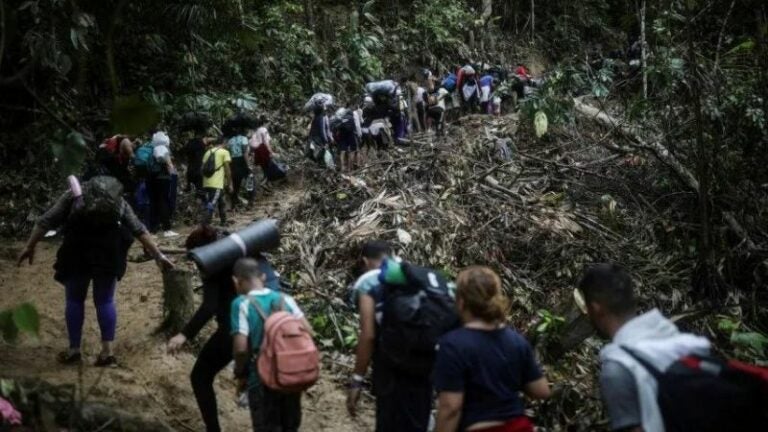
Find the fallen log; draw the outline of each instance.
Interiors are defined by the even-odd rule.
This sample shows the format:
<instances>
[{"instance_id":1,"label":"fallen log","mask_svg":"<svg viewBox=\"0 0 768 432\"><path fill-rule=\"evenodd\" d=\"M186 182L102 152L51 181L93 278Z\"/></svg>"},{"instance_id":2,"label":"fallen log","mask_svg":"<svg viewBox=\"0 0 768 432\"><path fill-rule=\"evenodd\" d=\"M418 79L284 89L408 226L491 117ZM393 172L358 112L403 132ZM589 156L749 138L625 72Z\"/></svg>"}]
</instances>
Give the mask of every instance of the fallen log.
<instances>
[{"instance_id":1,"label":"fallen log","mask_svg":"<svg viewBox=\"0 0 768 432\"><path fill-rule=\"evenodd\" d=\"M638 127L626 124L611 116L604 111L600 109L584 103L580 98L574 98L574 108L578 113L587 118L594 120L603 125L612 129L628 139L631 147L643 150L649 152L675 172L687 186L695 192L699 192L699 182L692 172L687 168L658 140L653 140L647 141L641 138ZM615 151L617 147L610 145L605 145L601 143L604 147Z\"/></svg>"}]
</instances>

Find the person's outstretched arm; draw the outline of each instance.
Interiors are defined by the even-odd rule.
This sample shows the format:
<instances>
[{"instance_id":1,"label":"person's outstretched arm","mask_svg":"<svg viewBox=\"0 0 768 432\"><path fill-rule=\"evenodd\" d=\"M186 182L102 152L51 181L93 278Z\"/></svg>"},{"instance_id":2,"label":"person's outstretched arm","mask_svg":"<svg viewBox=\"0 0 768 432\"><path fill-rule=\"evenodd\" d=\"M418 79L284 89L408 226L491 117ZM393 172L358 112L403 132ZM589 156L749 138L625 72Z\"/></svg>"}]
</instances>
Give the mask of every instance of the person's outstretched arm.
<instances>
[{"instance_id":1,"label":"person's outstretched arm","mask_svg":"<svg viewBox=\"0 0 768 432\"><path fill-rule=\"evenodd\" d=\"M180 332L169 340L167 349L170 354L177 353L188 340L193 339L216 313L219 307L219 289L222 289L216 281L206 280L203 286L203 298L200 305L184 327Z\"/></svg>"},{"instance_id":2,"label":"person's outstretched arm","mask_svg":"<svg viewBox=\"0 0 768 432\"><path fill-rule=\"evenodd\" d=\"M55 229L63 225L70 212L71 207L74 199L72 192L68 191L59 197L55 204L38 219L23 250L19 255L17 259L17 265L20 266L26 260L33 265L36 246L48 230Z\"/></svg>"},{"instance_id":3,"label":"person's outstretched arm","mask_svg":"<svg viewBox=\"0 0 768 432\"><path fill-rule=\"evenodd\" d=\"M375 301L370 295L362 294L358 299L360 322L360 331L358 337L358 342L354 370L347 396L347 408L350 415L355 417L357 405L362 389L363 378L368 370L375 347Z\"/></svg>"}]
</instances>

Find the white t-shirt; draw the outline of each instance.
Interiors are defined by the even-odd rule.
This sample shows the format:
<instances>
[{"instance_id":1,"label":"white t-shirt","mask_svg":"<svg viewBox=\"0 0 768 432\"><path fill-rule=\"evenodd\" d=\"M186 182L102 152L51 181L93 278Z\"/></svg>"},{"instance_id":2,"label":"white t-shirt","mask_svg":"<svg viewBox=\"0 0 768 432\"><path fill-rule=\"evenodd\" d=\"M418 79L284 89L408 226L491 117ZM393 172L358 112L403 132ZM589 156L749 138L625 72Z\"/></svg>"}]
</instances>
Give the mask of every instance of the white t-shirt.
<instances>
[{"instance_id":1,"label":"white t-shirt","mask_svg":"<svg viewBox=\"0 0 768 432\"><path fill-rule=\"evenodd\" d=\"M378 136L382 129L386 129L387 125L385 121L374 121L369 127L368 129L371 135L374 136Z\"/></svg>"},{"instance_id":2,"label":"white t-shirt","mask_svg":"<svg viewBox=\"0 0 768 432\"><path fill-rule=\"evenodd\" d=\"M271 138L268 131L265 127L259 127L254 133L251 138L249 143L251 148L257 148L263 144L271 144Z\"/></svg>"},{"instance_id":3,"label":"white t-shirt","mask_svg":"<svg viewBox=\"0 0 768 432\"><path fill-rule=\"evenodd\" d=\"M490 102L491 88L490 86L484 86L480 88L481 92L480 98L480 102Z\"/></svg>"},{"instance_id":4,"label":"white t-shirt","mask_svg":"<svg viewBox=\"0 0 768 432\"><path fill-rule=\"evenodd\" d=\"M425 98L424 97L426 90L424 87L419 86L416 91L416 93L414 99L414 105L421 104L419 103L424 103Z\"/></svg>"},{"instance_id":5,"label":"white t-shirt","mask_svg":"<svg viewBox=\"0 0 768 432\"><path fill-rule=\"evenodd\" d=\"M445 100L448 95L450 94L446 89L442 88L440 88L437 93L437 105L435 105L445 110L446 108L446 104Z\"/></svg>"}]
</instances>

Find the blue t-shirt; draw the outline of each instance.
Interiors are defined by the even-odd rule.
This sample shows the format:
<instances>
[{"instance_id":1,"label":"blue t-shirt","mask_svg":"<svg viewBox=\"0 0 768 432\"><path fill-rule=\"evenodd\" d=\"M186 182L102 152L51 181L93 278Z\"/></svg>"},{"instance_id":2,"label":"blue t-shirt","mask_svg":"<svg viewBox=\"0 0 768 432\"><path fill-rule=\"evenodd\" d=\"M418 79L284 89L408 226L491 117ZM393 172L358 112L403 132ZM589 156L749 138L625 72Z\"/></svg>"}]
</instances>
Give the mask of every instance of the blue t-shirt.
<instances>
[{"instance_id":1,"label":"blue t-shirt","mask_svg":"<svg viewBox=\"0 0 768 432\"><path fill-rule=\"evenodd\" d=\"M230 318L232 335L242 334L248 337L251 349L256 353L260 349L264 332L264 321L253 304L255 301L268 317L273 309L278 307L282 297L284 301L285 310L298 317L304 317L303 313L298 306L293 298L287 295L267 288L252 290L246 295L237 296L232 302ZM259 378L252 361L248 361L249 377L248 382L250 388L259 385Z\"/></svg>"},{"instance_id":2,"label":"blue t-shirt","mask_svg":"<svg viewBox=\"0 0 768 432\"><path fill-rule=\"evenodd\" d=\"M488 87L492 86L493 81L493 77L490 75L484 75L480 80L480 86L483 87Z\"/></svg>"},{"instance_id":3,"label":"blue t-shirt","mask_svg":"<svg viewBox=\"0 0 768 432\"><path fill-rule=\"evenodd\" d=\"M530 344L518 333L510 328L506 327L491 331L462 328L454 330L446 334L440 339L434 371L434 383L437 392L464 392L464 402L459 430L465 430L468 426L485 421L506 421L524 415L524 407L520 393L526 384L541 378L542 374L536 361Z\"/></svg>"},{"instance_id":4,"label":"blue t-shirt","mask_svg":"<svg viewBox=\"0 0 768 432\"><path fill-rule=\"evenodd\" d=\"M228 140L228 149L232 158L244 157L244 152L248 145L248 139L244 136L238 135L233 137Z\"/></svg>"}]
</instances>

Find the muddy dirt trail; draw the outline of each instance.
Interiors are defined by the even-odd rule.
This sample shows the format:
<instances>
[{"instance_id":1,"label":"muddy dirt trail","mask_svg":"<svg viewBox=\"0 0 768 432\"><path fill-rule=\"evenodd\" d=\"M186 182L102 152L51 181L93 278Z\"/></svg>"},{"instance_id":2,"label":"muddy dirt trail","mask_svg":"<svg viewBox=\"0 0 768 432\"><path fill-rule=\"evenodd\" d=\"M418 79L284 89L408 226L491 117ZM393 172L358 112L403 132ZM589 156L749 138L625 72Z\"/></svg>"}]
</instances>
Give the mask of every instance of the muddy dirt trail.
<instances>
[{"instance_id":1,"label":"muddy dirt trail","mask_svg":"<svg viewBox=\"0 0 768 432\"><path fill-rule=\"evenodd\" d=\"M2 245L6 252L0 259L0 309L30 301L35 304L41 316L41 332L38 340L22 339L16 346L2 346L0 350L0 375L7 377L37 377L55 384L79 384L91 399L113 405L133 413L164 420L178 430L204 431L189 382L189 375L195 360L193 347L174 357L165 354L166 337L153 334L162 317L162 277L153 262L129 263L128 271L117 292L118 323L116 347L120 368L105 370L91 367L100 346L95 310L89 300L87 304L83 343L85 362L82 368L61 366L55 362L55 355L67 346L63 288L53 280L53 265L58 242L50 241L39 244L35 265L17 268L11 260L12 252L21 248L21 243ZM334 381L334 374L326 373L318 384L303 397L303 431L327 431L344 432L372 430L372 410L366 405L358 419L349 419L344 406L345 396L341 383ZM295 178L289 183L275 187L263 196L253 210L236 214L234 228L265 216L279 217L305 198L302 178ZM245 431L250 429L249 411L236 407L234 386L229 369L218 376L216 384L221 424L224 431ZM182 235L176 238L159 240L162 246L177 247L181 245L191 227L176 227ZM210 323L203 333L210 332L214 324ZM139 253L135 244L132 253Z\"/></svg>"}]
</instances>

